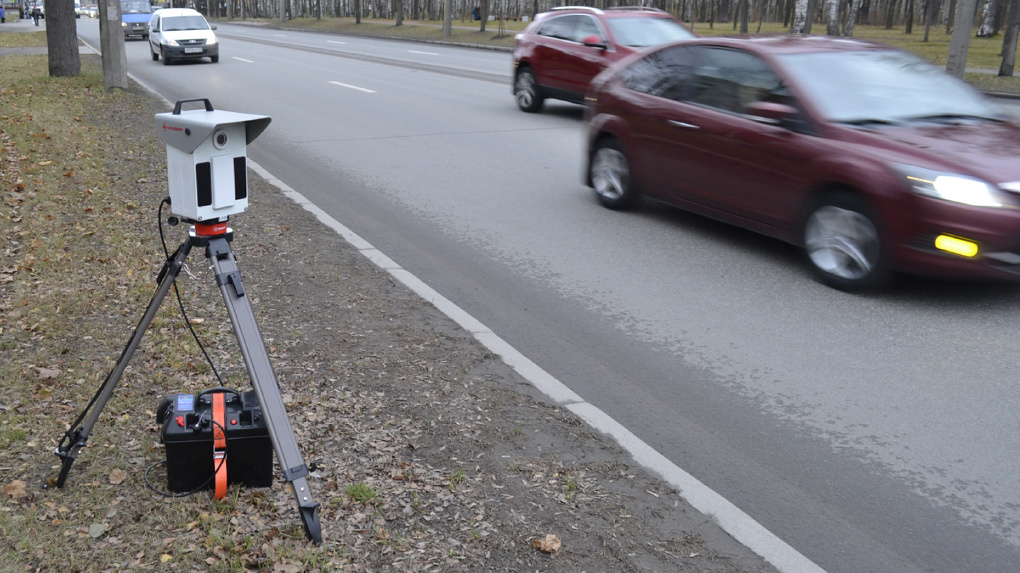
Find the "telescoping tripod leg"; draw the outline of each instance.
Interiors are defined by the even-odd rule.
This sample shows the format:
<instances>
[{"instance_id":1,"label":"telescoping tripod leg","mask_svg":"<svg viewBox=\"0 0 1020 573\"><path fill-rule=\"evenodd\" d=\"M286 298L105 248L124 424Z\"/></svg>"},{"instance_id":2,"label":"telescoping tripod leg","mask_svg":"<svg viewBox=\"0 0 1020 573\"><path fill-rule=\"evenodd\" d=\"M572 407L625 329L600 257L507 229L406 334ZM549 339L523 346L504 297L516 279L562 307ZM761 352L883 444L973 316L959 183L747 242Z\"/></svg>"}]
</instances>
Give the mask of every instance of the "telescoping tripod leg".
<instances>
[{"instance_id":1,"label":"telescoping tripod leg","mask_svg":"<svg viewBox=\"0 0 1020 573\"><path fill-rule=\"evenodd\" d=\"M312 499L305 476L310 472L303 460L285 409L277 378L273 370L249 300L245 292L235 258L226 235L208 238L206 254L213 265L215 274L258 400L285 480L291 483L307 536L316 544L321 543L321 530L318 514L319 504Z\"/></svg>"},{"instance_id":2,"label":"telescoping tripod leg","mask_svg":"<svg viewBox=\"0 0 1020 573\"><path fill-rule=\"evenodd\" d=\"M180 273L193 244L186 239L173 255L165 262L157 280L158 286L143 316L129 340L118 361L105 380L97 393L62 438L54 453L62 459L62 466L56 482L57 487L63 487L72 464L80 452L86 445L100 414L112 395L117 383L121 377L170 288Z\"/></svg>"}]
</instances>

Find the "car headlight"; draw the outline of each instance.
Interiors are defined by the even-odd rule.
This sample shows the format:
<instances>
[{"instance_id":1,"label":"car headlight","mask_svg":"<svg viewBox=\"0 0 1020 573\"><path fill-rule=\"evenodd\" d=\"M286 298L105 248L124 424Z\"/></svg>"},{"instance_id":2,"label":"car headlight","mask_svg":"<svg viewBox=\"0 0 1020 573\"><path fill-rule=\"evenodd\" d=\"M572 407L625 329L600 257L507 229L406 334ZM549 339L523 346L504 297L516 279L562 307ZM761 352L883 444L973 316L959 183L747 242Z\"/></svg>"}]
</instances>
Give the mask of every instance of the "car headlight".
<instances>
[{"instance_id":1,"label":"car headlight","mask_svg":"<svg viewBox=\"0 0 1020 573\"><path fill-rule=\"evenodd\" d=\"M122 27L127 27L127 26L126 22L122 21L122 23L121 21Z\"/></svg>"},{"instance_id":2,"label":"car headlight","mask_svg":"<svg viewBox=\"0 0 1020 573\"><path fill-rule=\"evenodd\" d=\"M171 46L178 47L179 45L177 41L172 39L167 38L166 40L165 38L166 43Z\"/></svg>"},{"instance_id":3,"label":"car headlight","mask_svg":"<svg viewBox=\"0 0 1020 573\"><path fill-rule=\"evenodd\" d=\"M917 194L934 198L979 207L1004 208L1013 206L1009 197L995 186L979 179L960 174L939 171L901 164L889 164L902 175L911 190Z\"/></svg>"},{"instance_id":4,"label":"car headlight","mask_svg":"<svg viewBox=\"0 0 1020 573\"><path fill-rule=\"evenodd\" d=\"M214 36L206 41L206 45L213 45L217 44L217 40Z\"/></svg>"}]
</instances>

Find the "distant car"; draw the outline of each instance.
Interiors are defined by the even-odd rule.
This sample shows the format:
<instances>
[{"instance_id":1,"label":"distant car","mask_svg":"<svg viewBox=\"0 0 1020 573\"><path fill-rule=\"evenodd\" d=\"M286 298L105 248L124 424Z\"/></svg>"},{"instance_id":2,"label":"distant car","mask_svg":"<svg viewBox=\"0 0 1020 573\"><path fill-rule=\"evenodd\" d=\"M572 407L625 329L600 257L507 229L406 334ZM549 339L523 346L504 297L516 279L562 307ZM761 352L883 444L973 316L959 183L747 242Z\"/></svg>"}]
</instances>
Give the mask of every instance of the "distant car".
<instances>
[{"instance_id":1,"label":"distant car","mask_svg":"<svg viewBox=\"0 0 1020 573\"><path fill-rule=\"evenodd\" d=\"M889 47L843 38L781 36L777 37L697 39L656 48L618 63L595 79L589 92L587 181L604 207L619 209L632 206L641 194L804 247L809 266L825 284L848 291L878 288L895 271L934 277L1020 279L1020 124L1011 122L998 106L965 83L913 55Z\"/></svg>"},{"instance_id":2,"label":"distant car","mask_svg":"<svg viewBox=\"0 0 1020 573\"><path fill-rule=\"evenodd\" d=\"M148 29L147 24L151 16L152 10L149 0L120 0L122 29L124 33L125 39L130 38L137 38L146 39L148 36Z\"/></svg>"},{"instance_id":3,"label":"distant car","mask_svg":"<svg viewBox=\"0 0 1020 573\"><path fill-rule=\"evenodd\" d=\"M159 10L153 14L148 24L150 49L152 60L157 61L162 57L164 65L169 65L172 61L180 59L197 59L208 57L213 64L219 62L218 42L214 32L216 26L210 26L202 14L192 9L169 8Z\"/></svg>"},{"instance_id":4,"label":"distant car","mask_svg":"<svg viewBox=\"0 0 1020 573\"><path fill-rule=\"evenodd\" d=\"M94 6L89 6L87 9L87 14L89 18L97 18L98 16L98 7Z\"/></svg>"},{"instance_id":5,"label":"distant car","mask_svg":"<svg viewBox=\"0 0 1020 573\"><path fill-rule=\"evenodd\" d=\"M527 112L539 112L545 99L550 98L582 103L590 81L608 65L644 48L696 36L669 14L658 9L634 7L601 9L584 7L561 7L537 15L534 21L521 33L516 36L513 51L513 93L520 109Z\"/></svg>"}]
</instances>

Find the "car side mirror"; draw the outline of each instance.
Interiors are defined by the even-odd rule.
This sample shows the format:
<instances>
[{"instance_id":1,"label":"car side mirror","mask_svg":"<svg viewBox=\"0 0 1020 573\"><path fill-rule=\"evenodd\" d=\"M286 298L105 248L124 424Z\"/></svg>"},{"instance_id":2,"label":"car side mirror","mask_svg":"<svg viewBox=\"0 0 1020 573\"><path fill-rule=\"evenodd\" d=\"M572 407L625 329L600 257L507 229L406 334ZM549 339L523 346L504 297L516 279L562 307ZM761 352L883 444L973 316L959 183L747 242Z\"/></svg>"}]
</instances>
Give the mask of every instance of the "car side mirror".
<instances>
[{"instance_id":1,"label":"car side mirror","mask_svg":"<svg viewBox=\"0 0 1020 573\"><path fill-rule=\"evenodd\" d=\"M749 104L746 109L746 114L756 121L770 125L783 126L787 126L793 122L798 114L797 109L789 105L772 102L759 101Z\"/></svg>"},{"instance_id":2,"label":"car side mirror","mask_svg":"<svg viewBox=\"0 0 1020 573\"><path fill-rule=\"evenodd\" d=\"M605 50L608 49L608 45L597 35L591 35L582 39L582 43L586 46L593 47Z\"/></svg>"},{"instance_id":3,"label":"car side mirror","mask_svg":"<svg viewBox=\"0 0 1020 573\"><path fill-rule=\"evenodd\" d=\"M215 30L218 28L214 25L211 25L211 30Z\"/></svg>"}]
</instances>

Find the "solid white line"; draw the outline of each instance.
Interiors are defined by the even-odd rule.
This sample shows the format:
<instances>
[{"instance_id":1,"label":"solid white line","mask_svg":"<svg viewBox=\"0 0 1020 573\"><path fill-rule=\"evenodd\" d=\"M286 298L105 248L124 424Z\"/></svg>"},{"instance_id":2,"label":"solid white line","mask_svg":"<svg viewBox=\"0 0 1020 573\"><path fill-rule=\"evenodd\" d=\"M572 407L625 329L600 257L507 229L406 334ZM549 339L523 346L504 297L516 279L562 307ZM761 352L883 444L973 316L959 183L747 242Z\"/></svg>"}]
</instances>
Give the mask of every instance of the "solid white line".
<instances>
[{"instance_id":1,"label":"solid white line","mask_svg":"<svg viewBox=\"0 0 1020 573\"><path fill-rule=\"evenodd\" d=\"M339 82L335 81L329 81L329 83L339 86L352 89L357 90L368 93L376 93L375 91L368 89Z\"/></svg>"},{"instance_id":2,"label":"solid white line","mask_svg":"<svg viewBox=\"0 0 1020 573\"><path fill-rule=\"evenodd\" d=\"M476 319L437 292L303 196L249 159L248 166L296 203L316 216L318 220L337 233L374 263L471 333L478 341L555 402L570 410L592 427L610 436L641 465L661 477L678 491L681 497L699 511L715 520L724 531L767 561L782 573L826 573L822 569L723 497L680 468L598 408L584 401L581 397L518 351Z\"/></svg>"},{"instance_id":3,"label":"solid white line","mask_svg":"<svg viewBox=\"0 0 1020 573\"><path fill-rule=\"evenodd\" d=\"M327 43L338 44L346 44L346 42L330 40L327 40Z\"/></svg>"},{"instance_id":4,"label":"solid white line","mask_svg":"<svg viewBox=\"0 0 1020 573\"><path fill-rule=\"evenodd\" d=\"M248 63L253 63L253 61L251 60L246 59L234 56L236 57L232 57L232 59L233 59Z\"/></svg>"},{"instance_id":5,"label":"solid white line","mask_svg":"<svg viewBox=\"0 0 1020 573\"><path fill-rule=\"evenodd\" d=\"M441 54L438 53L426 52L422 51L408 50L409 53L437 56Z\"/></svg>"}]
</instances>

